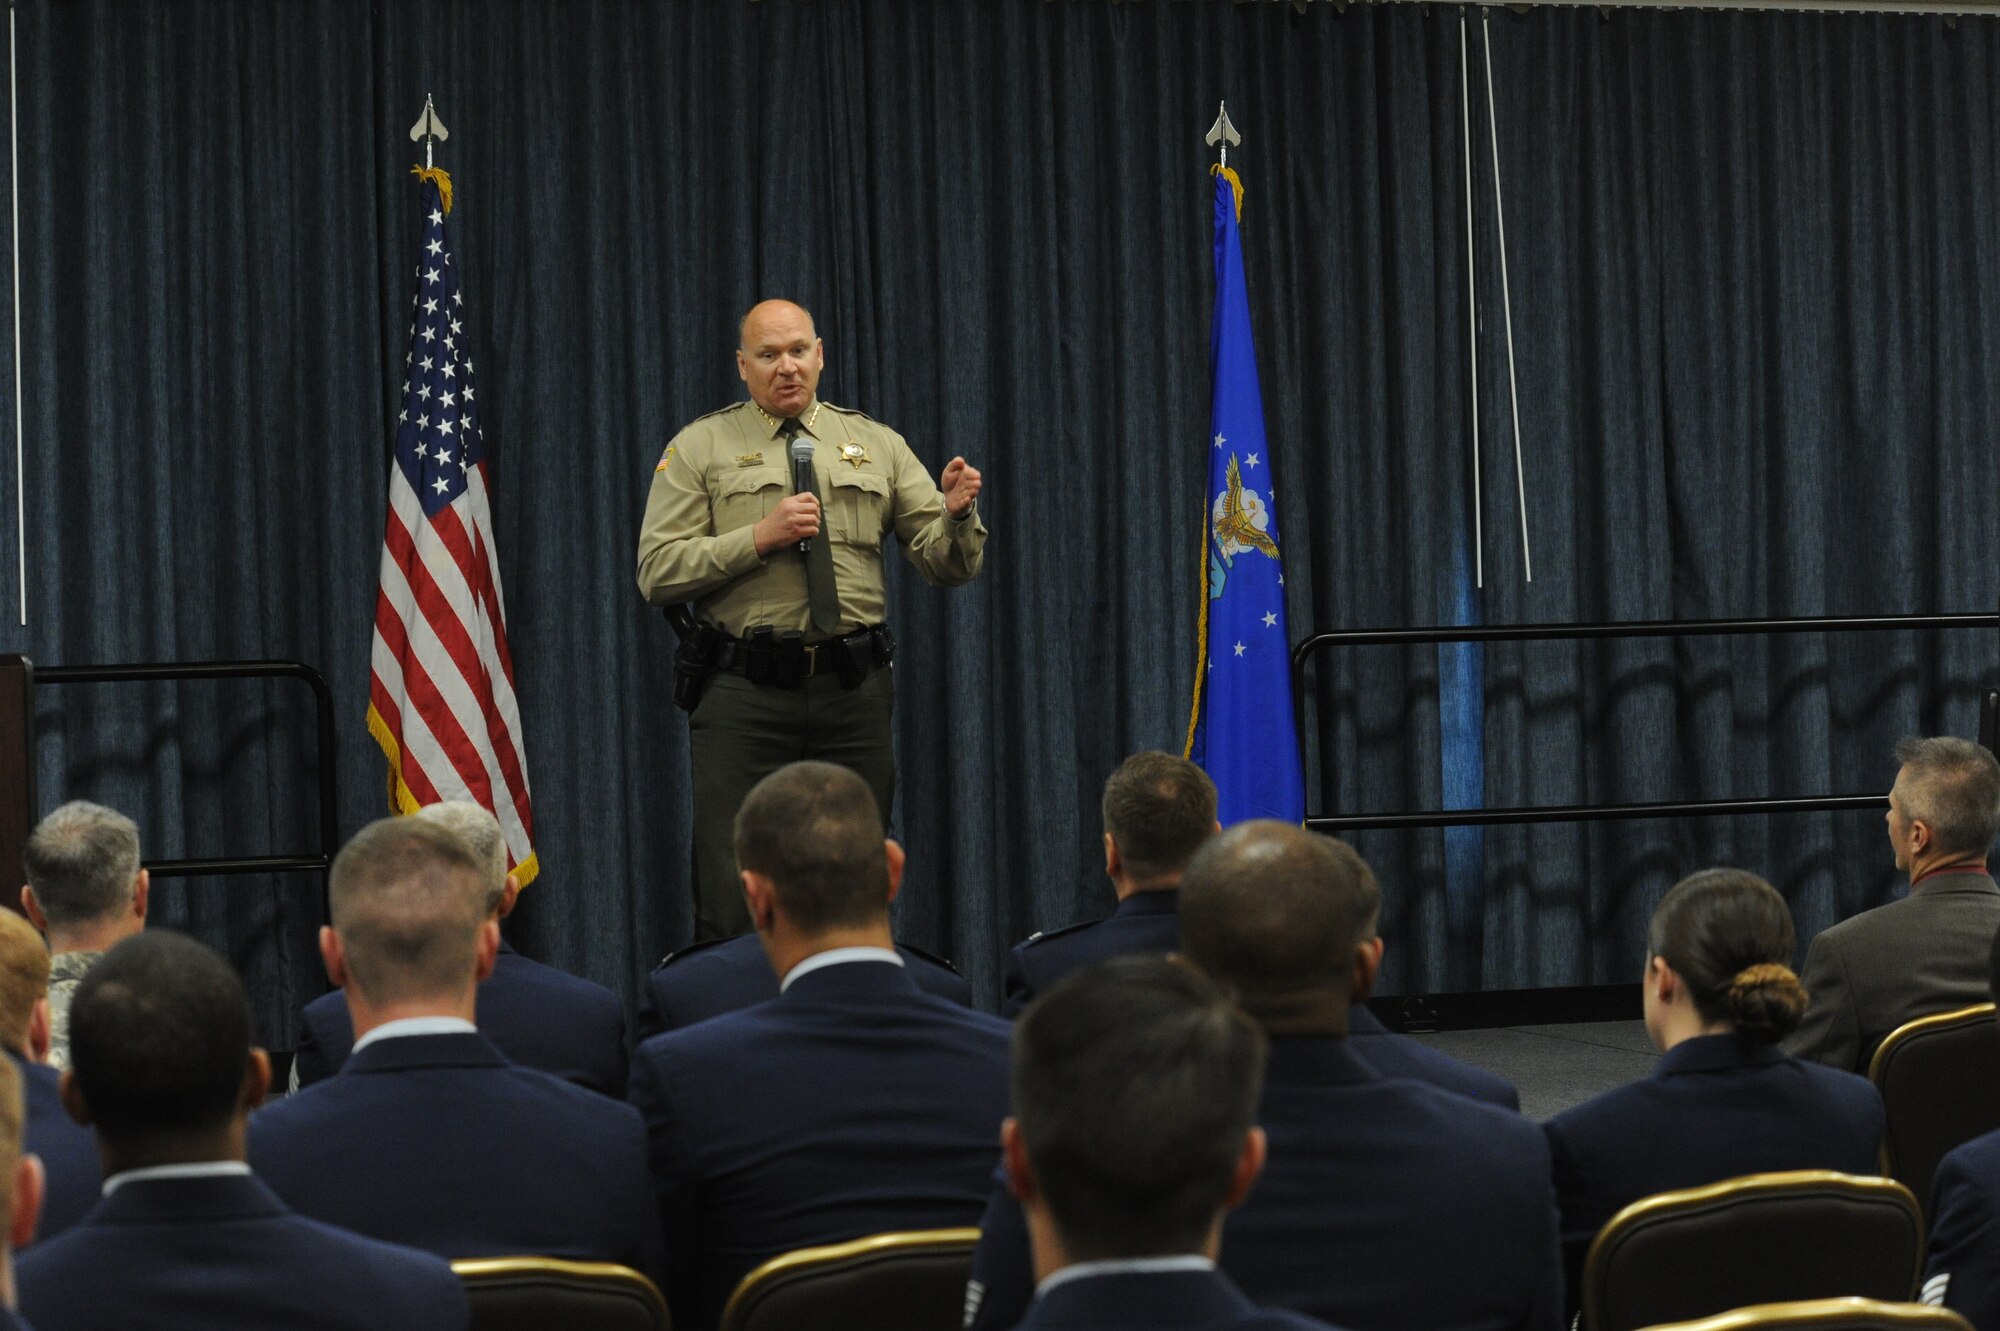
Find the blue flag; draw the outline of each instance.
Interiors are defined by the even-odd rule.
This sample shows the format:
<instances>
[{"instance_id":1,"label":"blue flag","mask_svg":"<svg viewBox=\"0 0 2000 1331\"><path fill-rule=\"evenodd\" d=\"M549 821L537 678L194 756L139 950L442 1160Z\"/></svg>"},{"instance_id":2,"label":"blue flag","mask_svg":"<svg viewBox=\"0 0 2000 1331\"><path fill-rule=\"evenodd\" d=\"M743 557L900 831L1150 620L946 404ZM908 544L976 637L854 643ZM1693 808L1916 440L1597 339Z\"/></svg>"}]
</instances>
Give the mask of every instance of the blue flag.
<instances>
[{"instance_id":1,"label":"blue flag","mask_svg":"<svg viewBox=\"0 0 2000 1331\"><path fill-rule=\"evenodd\" d=\"M1204 520L1207 574L1201 619L1202 661L1198 665L1187 755L1206 770L1218 788L1220 821L1226 826L1255 817L1298 823L1304 818L1304 787L1292 698L1283 573L1269 449L1267 445L1238 228L1241 185L1234 172L1220 168L1214 180L1216 289L1211 344L1212 394L1208 499Z\"/></svg>"}]
</instances>

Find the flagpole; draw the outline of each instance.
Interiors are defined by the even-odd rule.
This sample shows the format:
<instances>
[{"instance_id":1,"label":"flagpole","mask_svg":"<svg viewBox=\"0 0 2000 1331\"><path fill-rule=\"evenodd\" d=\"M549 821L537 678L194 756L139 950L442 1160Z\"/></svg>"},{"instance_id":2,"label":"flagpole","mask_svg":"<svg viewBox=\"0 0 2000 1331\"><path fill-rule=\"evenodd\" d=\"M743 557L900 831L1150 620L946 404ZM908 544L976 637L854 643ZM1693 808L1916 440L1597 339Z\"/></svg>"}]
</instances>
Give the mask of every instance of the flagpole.
<instances>
[{"instance_id":1,"label":"flagpole","mask_svg":"<svg viewBox=\"0 0 2000 1331\"><path fill-rule=\"evenodd\" d=\"M1514 450L1517 476L1517 494L1522 533L1525 581L1532 583L1532 567L1526 507L1515 366L1515 359L1504 223L1504 202L1501 187L1489 22L1486 12L1482 9L1482 33L1485 55L1490 144L1495 185L1496 225L1500 256Z\"/></svg>"}]
</instances>

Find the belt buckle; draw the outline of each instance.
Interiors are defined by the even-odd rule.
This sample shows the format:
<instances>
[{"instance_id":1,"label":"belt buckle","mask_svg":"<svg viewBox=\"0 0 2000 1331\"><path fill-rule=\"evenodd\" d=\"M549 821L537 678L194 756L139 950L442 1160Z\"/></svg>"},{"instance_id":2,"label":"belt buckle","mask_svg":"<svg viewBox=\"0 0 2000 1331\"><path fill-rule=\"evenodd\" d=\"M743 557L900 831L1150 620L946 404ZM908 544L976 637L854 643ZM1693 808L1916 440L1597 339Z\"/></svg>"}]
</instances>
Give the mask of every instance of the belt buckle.
<instances>
[{"instance_id":1,"label":"belt buckle","mask_svg":"<svg viewBox=\"0 0 2000 1331\"><path fill-rule=\"evenodd\" d=\"M820 649L824 644L816 643L812 644L804 644L803 649L805 657L805 675L811 677L817 673L817 655Z\"/></svg>"}]
</instances>

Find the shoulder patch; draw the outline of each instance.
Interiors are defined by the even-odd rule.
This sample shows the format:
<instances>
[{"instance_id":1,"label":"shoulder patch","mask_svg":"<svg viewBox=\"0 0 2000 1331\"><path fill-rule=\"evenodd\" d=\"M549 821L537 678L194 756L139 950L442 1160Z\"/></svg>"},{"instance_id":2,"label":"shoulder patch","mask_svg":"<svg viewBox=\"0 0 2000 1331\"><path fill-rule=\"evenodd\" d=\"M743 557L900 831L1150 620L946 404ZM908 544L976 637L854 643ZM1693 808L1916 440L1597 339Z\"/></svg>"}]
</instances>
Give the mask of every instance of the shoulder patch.
<instances>
[{"instance_id":1,"label":"shoulder patch","mask_svg":"<svg viewBox=\"0 0 2000 1331\"><path fill-rule=\"evenodd\" d=\"M911 944L899 942L896 945L898 949L930 962L956 974L956 968L948 959Z\"/></svg>"},{"instance_id":2,"label":"shoulder patch","mask_svg":"<svg viewBox=\"0 0 2000 1331\"><path fill-rule=\"evenodd\" d=\"M719 938L698 941L667 954L652 969L656 971L664 968L678 961L721 945L732 940Z\"/></svg>"},{"instance_id":3,"label":"shoulder patch","mask_svg":"<svg viewBox=\"0 0 2000 1331\"><path fill-rule=\"evenodd\" d=\"M669 443L655 468L656 474L665 471L672 461L676 453L675 445Z\"/></svg>"},{"instance_id":4,"label":"shoulder patch","mask_svg":"<svg viewBox=\"0 0 2000 1331\"><path fill-rule=\"evenodd\" d=\"M1066 937L1102 922L1101 920L1089 920L1061 928L1038 932L1030 937L1022 946L1045 942Z\"/></svg>"}]
</instances>

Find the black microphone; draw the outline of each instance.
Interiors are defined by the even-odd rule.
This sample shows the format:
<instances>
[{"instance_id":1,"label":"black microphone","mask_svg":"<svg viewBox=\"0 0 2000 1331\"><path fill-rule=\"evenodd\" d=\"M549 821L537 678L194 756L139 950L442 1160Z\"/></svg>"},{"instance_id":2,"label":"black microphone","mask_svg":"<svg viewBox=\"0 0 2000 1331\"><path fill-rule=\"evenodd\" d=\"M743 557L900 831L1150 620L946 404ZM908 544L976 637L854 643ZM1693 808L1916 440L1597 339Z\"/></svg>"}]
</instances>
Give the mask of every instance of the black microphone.
<instances>
[{"instance_id":1,"label":"black microphone","mask_svg":"<svg viewBox=\"0 0 2000 1331\"><path fill-rule=\"evenodd\" d=\"M789 448L792 463L795 494L814 494L813 465L815 446L811 438L800 431L792 436ZM802 538L798 544L798 550L803 555L809 551L810 538Z\"/></svg>"}]
</instances>

